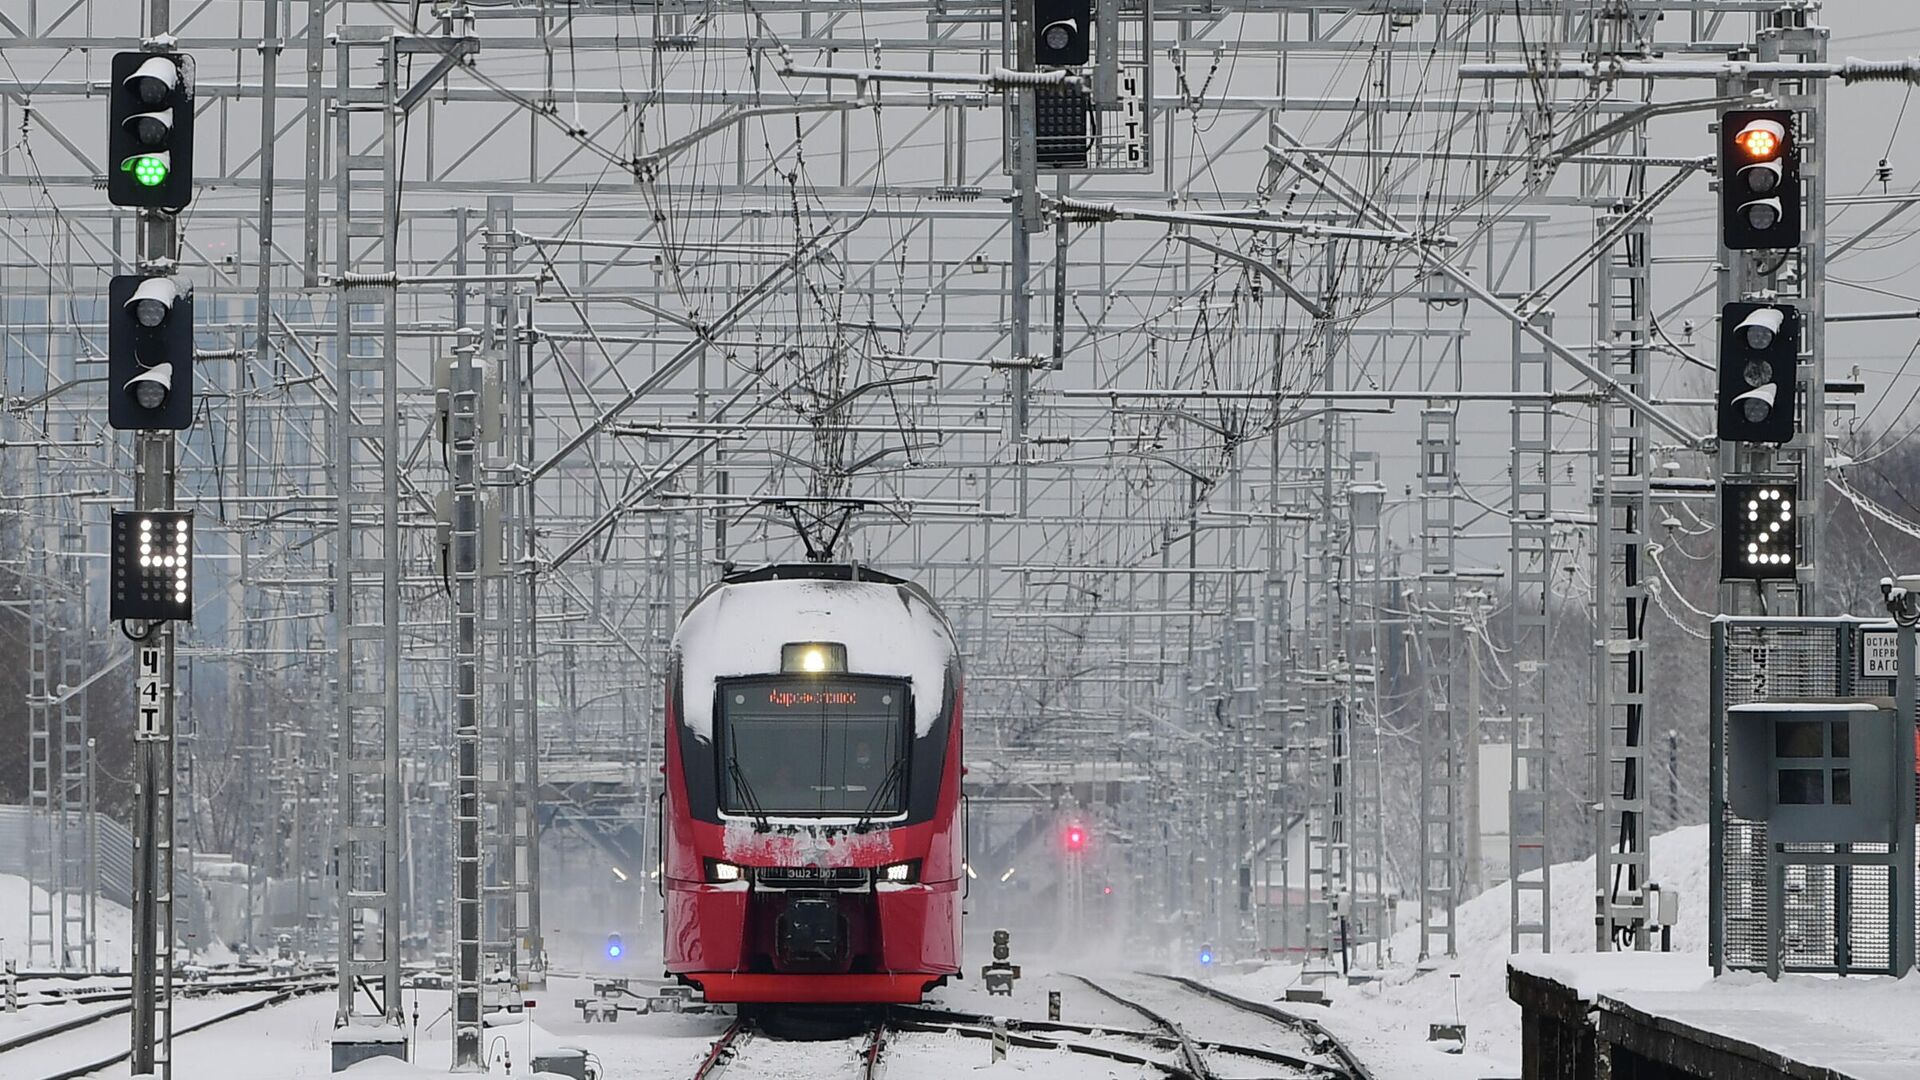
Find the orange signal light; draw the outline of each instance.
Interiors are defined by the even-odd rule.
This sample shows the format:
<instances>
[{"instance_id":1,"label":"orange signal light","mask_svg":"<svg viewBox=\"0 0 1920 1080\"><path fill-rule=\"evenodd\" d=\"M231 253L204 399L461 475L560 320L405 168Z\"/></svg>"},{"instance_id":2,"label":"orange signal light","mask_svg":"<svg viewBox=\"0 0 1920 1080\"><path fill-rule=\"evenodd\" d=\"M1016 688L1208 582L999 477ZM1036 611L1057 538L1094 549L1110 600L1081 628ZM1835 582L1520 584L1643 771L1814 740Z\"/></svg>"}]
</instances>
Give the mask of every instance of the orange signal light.
<instances>
[{"instance_id":1,"label":"orange signal light","mask_svg":"<svg viewBox=\"0 0 1920 1080\"><path fill-rule=\"evenodd\" d=\"M1737 140L1744 150L1752 157L1763 160L1772 157L1778 148L1778 138L1770 131L1762 129L1750 129L1737 136Z\"/></svg>"},{"instance_id":2,"label":"orange signal light","mask_svg":"<svg viewBox=\"0 0 1920 1080\"><path fill-rule=\"evenodd\" d=\"M1770 119L1756 119L1746 124L1734 137L1734 142L1749 159L1758 162L1769 161L1779 156L1783 150L1787 133L1784 125L1778 121Z\"/></svg>"}]
</instances>

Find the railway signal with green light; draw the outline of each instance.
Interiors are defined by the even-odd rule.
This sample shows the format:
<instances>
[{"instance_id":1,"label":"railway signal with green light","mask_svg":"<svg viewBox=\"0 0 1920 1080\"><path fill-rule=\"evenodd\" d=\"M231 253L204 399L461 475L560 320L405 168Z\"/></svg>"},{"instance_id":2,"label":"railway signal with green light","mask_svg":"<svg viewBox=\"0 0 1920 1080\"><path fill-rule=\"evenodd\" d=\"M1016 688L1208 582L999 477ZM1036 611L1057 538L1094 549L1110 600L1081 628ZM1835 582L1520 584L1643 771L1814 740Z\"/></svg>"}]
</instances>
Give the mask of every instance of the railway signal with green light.
<instances>
[{"instance_id":1,"label":"railway signal with green light","mask_svg":"<svg viewBox=\"0 0 1920 1080\"><path fill-rule=\"evenodd\" d=\"M193 65L191 58L177 53L133 51L116 54L113 60L110 105L108 195L114 205L178 210L192 199Z\"/></svg>"}]
</instances>

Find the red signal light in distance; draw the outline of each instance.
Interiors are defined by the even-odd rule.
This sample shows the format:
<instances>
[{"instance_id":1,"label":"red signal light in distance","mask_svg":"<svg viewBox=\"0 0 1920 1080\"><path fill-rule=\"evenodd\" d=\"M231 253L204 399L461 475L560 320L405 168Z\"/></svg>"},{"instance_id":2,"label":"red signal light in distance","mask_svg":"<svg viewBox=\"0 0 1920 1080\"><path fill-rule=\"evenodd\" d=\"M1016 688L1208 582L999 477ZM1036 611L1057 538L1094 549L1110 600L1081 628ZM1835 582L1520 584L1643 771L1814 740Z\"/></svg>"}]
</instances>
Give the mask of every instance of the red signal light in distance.
<instances>
[{"instance_id":1,"label":"red signal light in distance","mask_svg":"<svg viewBox=\"0 0 1920 1080\"><path fill-rule=\"evenodd\" d=\"M1077 852L1083 849L1087 838L1086 832L1081 826L1075 825L1067 829L1065 840L1067 849L1072 852Z\"/></svg>"}]
</instances>

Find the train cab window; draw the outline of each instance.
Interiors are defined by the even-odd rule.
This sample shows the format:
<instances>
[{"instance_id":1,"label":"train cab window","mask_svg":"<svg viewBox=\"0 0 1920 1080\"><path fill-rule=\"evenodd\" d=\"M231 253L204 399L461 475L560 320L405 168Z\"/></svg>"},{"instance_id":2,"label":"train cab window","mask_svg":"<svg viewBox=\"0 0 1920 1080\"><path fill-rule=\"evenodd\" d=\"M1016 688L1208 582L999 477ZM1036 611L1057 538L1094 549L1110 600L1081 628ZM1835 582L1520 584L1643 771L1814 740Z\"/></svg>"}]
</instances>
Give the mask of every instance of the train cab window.
<instances>
[{"instance_id":1,"label":"train cab window","mask_svg":"<svg viewBox=\"0 0 1920 1080\"><path fill-rule=\"evenodd\" d=\"M891 816L904 810L910 742L907 729L907 686L903 681L832 676L724 679L717 688L720 809L730 814L761 816Z\"/></svg>"}]
</instances>

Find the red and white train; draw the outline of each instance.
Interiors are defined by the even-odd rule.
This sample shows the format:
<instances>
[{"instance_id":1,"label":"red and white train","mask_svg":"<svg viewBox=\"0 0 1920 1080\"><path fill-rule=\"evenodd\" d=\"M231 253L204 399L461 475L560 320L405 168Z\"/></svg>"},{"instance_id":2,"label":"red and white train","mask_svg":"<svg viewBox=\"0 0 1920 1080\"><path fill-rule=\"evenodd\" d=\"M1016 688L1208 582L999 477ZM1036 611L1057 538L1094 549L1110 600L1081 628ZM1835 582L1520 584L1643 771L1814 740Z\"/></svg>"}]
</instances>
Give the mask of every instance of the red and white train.
<instances>
[{"instance_id":1,"label":"red and white train","mask_svg":"<svg viewBox=\"0 0 1920 1080\"><path fill-rule=\"evenodd\" d=\"M951 627L924 588L856 565L770 565L727 576L688 607L675 638L669 690L661 844L665 898L664 955L667 973L700 990L708 1002L839 1005L913 1002L959 972L965 845L962 805L962 671Z\"/></svg>"}]
</instances>

